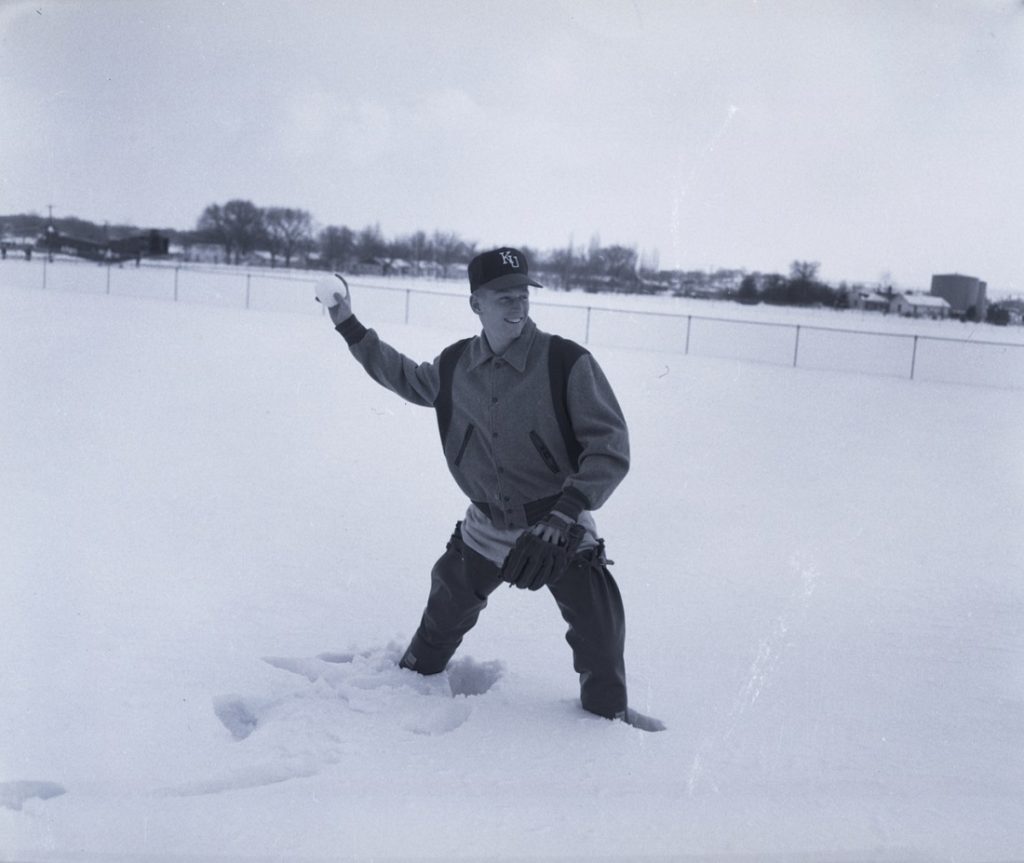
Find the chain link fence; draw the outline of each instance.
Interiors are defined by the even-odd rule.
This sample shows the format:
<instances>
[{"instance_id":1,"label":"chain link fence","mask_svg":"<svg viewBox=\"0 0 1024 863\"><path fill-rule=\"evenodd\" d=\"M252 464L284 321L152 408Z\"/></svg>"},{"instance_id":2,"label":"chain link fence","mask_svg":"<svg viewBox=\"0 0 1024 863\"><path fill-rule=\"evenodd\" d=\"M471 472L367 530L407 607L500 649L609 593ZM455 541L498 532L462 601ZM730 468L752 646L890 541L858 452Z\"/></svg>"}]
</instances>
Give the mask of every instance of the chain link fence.
<instances>
[{"instance_id":1,"label":"chain link fence","mask_svg":"<svg viewBox=\"0 0 1024 863\"><path fill-rule=\"evenodd\" d=\"M531 315L543 329L556 332L586 345L669 352L702 357L775 364L797 368L891 376L926 381L1024 389L1024 342L953 338L947 336L766 321L547 301L531 298ZM33 289L136 297L270 312L324 315L324 311L313 299L312 286L322 273L163 263L105 265L73 260L47 261L43 255L29 261L10 257L0 263L0 284ZM349 280L358 290L358 311L365 322L412 324L428 328L467 332L467 292L437 281L421 287L378 284L357 277Z\"/></svg>"}]
</instances>

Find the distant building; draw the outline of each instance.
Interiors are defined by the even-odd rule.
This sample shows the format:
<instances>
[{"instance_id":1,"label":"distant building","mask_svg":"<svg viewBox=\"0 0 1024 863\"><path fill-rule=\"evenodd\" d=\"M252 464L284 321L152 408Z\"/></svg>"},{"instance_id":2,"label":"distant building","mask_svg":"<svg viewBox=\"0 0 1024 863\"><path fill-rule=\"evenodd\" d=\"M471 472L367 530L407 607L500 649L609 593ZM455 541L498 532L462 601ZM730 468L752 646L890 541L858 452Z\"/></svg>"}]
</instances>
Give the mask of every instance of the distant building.
<instances>
[{"instance_id":1,"label":"distant building","mask_svg":"<svg viewBox=\"0 0 1024 863\"><path fill-rule=\"evenodd\" d=\"M436 261L424 260L418 260L413 263L415 274L422 277L441 278L443 268Z\"/></svg>"},{"instance_id":2,"label":"distant building","mask_svg":"<svg viewBox=\"0 0 1024 863\"><path fill-rule=\"evenodd\" d=\"M219 263L226 262L226 254L223 246L219 244L198 242L194 243L171 243L169 247L169 256L187 262L210 263Z\"/></svg>"},{"instance_id":3,"label":"distant building","mask_svg":"<svg viewBox=\"0 0 1024 863\"><path fill-rule=\"evenodd\" d=\"M984 320L987 312L986 282L974 277L957 274L932 275L931 294L945 299L949 304L955 317L964 317L972 311L978 320Z\"/></svg>"},{"instance_id":4,"label":"distant building","mask_svg":"<svg viewBox=\"0 0 1024 863\"><path fill-rule=\"evenodd\" d=\"M1005 300L1001 300L998 304L1001 308L1005 309L1008 315L1010 324L1019 325L1024 323L1024 299L1013 298Z\"/></svg>"},{"instance_id":5,"label":"distant building","mask_svg":"<svg viewBox=\"0 0 1024 863\"><path fill-rule=\"evenodd\" d=\"M9 233L4 233L0 238L0 247L2 247L2 253L0 255L5 261L10 255L18 254L30 261L32 252L38 245L38 238L34 236L22 236Z\"/></svg>"},{"instance_id":6,"label":"distant building","mask_svg":"<svg viewBox=\"0 0 1024 863\"><path fill-rule=\"evenodd\" d=\"M388 275L395 275L406 276L414 273L414 267L412 263L402 258L394 258L387 260L385 272Z\"/></svg>"},{"instance_id":7,"label":"distant building","mask_svg":"<svg viewBox=\"0 0 1024 863\"><path fill-rule=\"evenodd\" d=\"M743 278L746 274L744 270L740 269L718 269L708 275L707 282L708 286L722 294L732 292L738 291Z\"/></svg>"},{"instance_id":8,"label":"distant building","mask_svg":"<svg viewBox=\"0 0 1024 863\"><path fill-rule=\"evenodd\" d=\"M951 310L949 302L944 298L932 295L905 293L898 293L892 298L890 308L891 312L905 317L943 319L950 316Z\"/></svg>"},{"instance_id":9,"label":"distant building","mask_svg":"<svg viewBox=\"0 0 1024 863\"><path fill-rule=\"evenodd\" d=\"M850 303L852 308L863 311L868 311L889 312L892 297L884 293L863 289L852 291L850 295Z\"/></svg>"},{"instance_id":10,"label":"distant building","mask_svg":"<svg viewBox=\"0 0 1024 863\"><path fill-rule=\"evenodd\" d=\"M354 273L361 275L387 276L408 275L413 272L413 264L401 258L392 258L381 256L374 256L361 259L352 269Z\"/></svg>"},{"instance_id":11,"label":"distant building","mask_svg":"<svg viewBox=\"0 0 1024 863\"><path fill-rule=\"evenodd\" d=\"M381 276L385 274L386 262L382 257L376 256L361 259L350 267L350 271L356 275L368 275Z\"/></svg>"}]
</instances>

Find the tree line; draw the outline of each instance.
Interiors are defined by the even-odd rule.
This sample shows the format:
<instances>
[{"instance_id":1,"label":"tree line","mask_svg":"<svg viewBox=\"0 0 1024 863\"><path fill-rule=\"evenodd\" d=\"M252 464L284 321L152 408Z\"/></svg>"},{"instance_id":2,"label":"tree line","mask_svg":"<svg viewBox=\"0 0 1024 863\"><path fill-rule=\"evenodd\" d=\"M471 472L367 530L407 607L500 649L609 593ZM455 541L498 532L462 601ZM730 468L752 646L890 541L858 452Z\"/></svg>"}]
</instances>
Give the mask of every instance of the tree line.
<instances>
[{"instance_id":1,"label":"tree line","mask_svg":"<svg viewBox=\"0 0 1024 863\"><path fill-rule=\"evenodd\" d=\"M354 272L370 264L381 274L424 275L447 278L459 271L480 250L477 243L451 231L418 231L392 237L385 236L378 224L356 229L340 225L319 226L307 209L284 207L261 207L246 199L233 199L221 204L212 202L201 212L192 231L165 230L172 243L188 248L204 244L218 246L229 264L249 263L257 252L269 257L269 264ZM830 286L819 278L819 262L794 260L787 275L730 269L681 271L658 269L656 256L641 256L636 248L619 244L603 245L595 234L586 247L571 244L546 251L518 244L531 263L531 270L546 287L600 292L650 293L731 299L744 303L850 308L855 293L866 290L863 284ZM41 235L51 223L62 233L102 242L139 233L136 225L101 225L75 217L48 219L33 213L0 217L0 234L26 236ZM989 316L1001 314L997 306L990 308ZM871 288L885 292L885 286Z\"/></svg>"},{"instance_id":2,"label":"tree line","mask_svg":"<svg viewBox=\"0 0 1024 863\"><path fill-rule=\"evenodd\" d=\"M340 225L318 226L311 213L298 207L260 207L248 199L234 199L205 206L192 230L163 230L173 244L189 249L205 244L218 247L224 260L232 264L250 263L255 254L269 255L269 264L352 272L372 262L381 274L404 273L446 278L480 251L479 244L452 231L419 231L387 238L378 224L356 229ZM619 244L603 245L596 234L585 247L572 244L546 251L517 243L531 263L531 269L546 286L558 289L580 289L588 292L667 293L683 296L730 298L741 302L840 306L844 304L845 290L830 287L817 279L818 263L794 261L789 276L746 272L734 269L678 271L658 269L656 259L642 257L636 248ZM136 225L101 225L75 217L57 217L52 222L59 232L99 242L139 233ZM51 220L36 214L0 217L0 226L5 234L37 235L45 231Z\"/></svg>"},{"instance_id":3,"label":"tree line","mask_svg":"<svg viewBox=\"0 0 1024 863\"><path fill-rule=\"evenodd\" d=\"M345 226L331 225L318 228L311 214L304 209L283 207L262 208L247 200L234 199L223 204L210 204L203 211L191 236L183 239L214 244L222 248L227 261L238 265L255 252L269 253L272 267L280 260L287 268L296 260L306 266L345 271L370 261L379 262L386 275L390 267L400 261L411 264L428 261L438 266L443 277L454 264L467 262L476 253L476 243L463 239L454 232L436 231L430 234L420 231L390 239L385 237L379 225L370 225L358 230Z\"/></svg>"},{"instance_id":4,"label":"tree line","mask_svg":"<svg viewBox=\"0 0 1024 863\"><path fill-rule=\"evenodd\" d=\"M448 278L459 264L464 266L480 250L478 242L463 237L453 231L419 231L391 237L385 236L379 224L356 229L342 225L318 226L309 210L287 207L261 207L248 200L236 199L207 205L191 230L161 229L173 244L189 249L205 244L219 247L223 260L236 265L251 262L254 255L269 256L269 264L348 271L372 261L386 275L405 265L410 273ZM587 248L569 246L547 251L514 242L529 258L531 269L556 288L580 288L590 291L639 290L657 274L644 265L636 249L622 245L602 245L595 235ZM33 214L0 216L0 233L27 237L41 235L51 224L61 233L101 243L138 233L138 226L122 224L99 224L76 217L49 218Z\"/></svg>"},{"instance_id":5,"label":"tree line","mask_svg":"<svg viewBox=\"0 0 1024 863\"><path fill-rule=\"evenodd\" d=\"M445 278L456 264L465 264L480 250L476 241L466 239L451 231L419 231L387 238L377 224L355 230L347 226L331 225L317 229L309 211L292 208L261 208L246 200L234 200L221 204L209 204L199 218L194 234L196 239L222 246L227 260L238 264L255 251L269 252L272 267L280 257L286 267L299 257L308 265L344 271L371 261L380 265L384 274L395 271L398 262L409 266L414 274L422 272L422 265L430 263L432 272ZM637 250L620 245L602 246L595 237L586 251L569 248L544 251L518 244L536 271L555 278L559 285L599 289L610 286L635 286L641 279Z\"/></svg>"},{"instance_id":6,"label":"tree line","mask_svg":"<svg viewBox=\"0 0 1024 863\"><path fill-rule=\"evenodd\" d=\"M456 264L465 264L480 250L476 241L468 240L451 231L417 232L387 238L376 224L359 229L334 225L318 228L311 214L302 208L260 207L248 200L235 199L222 204L209 204L200 216L190 238L222 247L226 260L239 264L256 251L269 253L271 267L280 259L287 268L298 258L306 265L346 272L372 261L384 275L398 273L399 264L414 275L426 272L446 279ZM677 272L657 269L657 259L642 259L636 248L619 244L603 245L595 234L586 247L567 246L546 251L518 244L531 263L531 268L548 286L565 289L578 288L589 292L674 293L801 305L841 305L843 294L817 279L819 263L794 261L788 278L778 274L748 274L735 270Z\"/></svg>"}]
</instances>

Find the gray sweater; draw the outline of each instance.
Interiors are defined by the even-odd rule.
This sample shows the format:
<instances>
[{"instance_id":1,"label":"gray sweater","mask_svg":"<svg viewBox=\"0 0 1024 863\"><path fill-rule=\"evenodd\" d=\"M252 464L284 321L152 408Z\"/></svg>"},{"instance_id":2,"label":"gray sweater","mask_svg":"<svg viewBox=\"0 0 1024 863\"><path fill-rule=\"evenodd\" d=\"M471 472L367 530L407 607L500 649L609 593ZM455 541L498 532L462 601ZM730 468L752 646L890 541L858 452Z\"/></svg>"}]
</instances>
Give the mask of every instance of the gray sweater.
<instances>
[{"instance_id":1,"label":"gray sweater","mask_svg":"<svg viewBox=\"0 0 1024 863\"><path fill-rule=\"evenodd\" d=\"M553 510L576 520L584 510L595 510L605 502L629 470L628 427L610 385L594 358L584 350L568 372L565 408L579 449L575 461L566 445L553 402L548 363L551 335L541 331L531 319L521 335L502 356L495 356L482 334L471 339L457 362L452 376L451 417L442 443L449 470L462 491L488 515L496 528L525 528ZM352 316L336 327L371 378L413 404L434 407L441 387L440 356L430 363L418 363L398 352Z\"/></svg>"}]
</instances>

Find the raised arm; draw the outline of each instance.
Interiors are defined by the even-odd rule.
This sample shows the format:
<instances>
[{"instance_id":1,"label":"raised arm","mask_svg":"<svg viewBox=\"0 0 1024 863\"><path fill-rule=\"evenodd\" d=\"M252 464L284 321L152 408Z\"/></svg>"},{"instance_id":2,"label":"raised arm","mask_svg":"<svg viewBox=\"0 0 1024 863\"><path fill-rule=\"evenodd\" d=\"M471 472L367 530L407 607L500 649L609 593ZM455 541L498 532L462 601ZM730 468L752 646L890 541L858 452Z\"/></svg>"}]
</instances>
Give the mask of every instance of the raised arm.
<instances>
[{"instance_id":1,"label":"raised arm","mask_svg":"<svg viewBox=\"0 0 1024 863\"><path fill-rule=\"evenodd\" d=\"M334 327L345 339L353 355L373 379L405 400L417 405L429 407L434 406L440 386L438 360L428 363L417 363L381 340L374 330L366 328L352 312L351 296L347 283L338 273L317 283L317 299L326 305Z\"/></svg>"}]
</instances>

